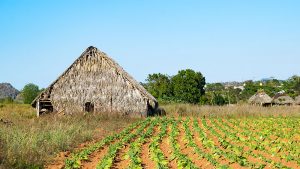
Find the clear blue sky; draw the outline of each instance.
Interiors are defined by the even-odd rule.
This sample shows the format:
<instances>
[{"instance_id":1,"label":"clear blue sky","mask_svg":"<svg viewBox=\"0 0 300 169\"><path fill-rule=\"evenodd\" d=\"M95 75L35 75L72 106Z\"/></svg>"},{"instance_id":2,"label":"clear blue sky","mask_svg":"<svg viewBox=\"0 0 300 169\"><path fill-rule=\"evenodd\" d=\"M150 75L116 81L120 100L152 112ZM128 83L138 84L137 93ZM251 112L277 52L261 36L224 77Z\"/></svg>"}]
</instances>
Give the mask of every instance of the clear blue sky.
<instances>
[{"instance_id":1,"label":"clear blue sky","mask_svg":"<svg viewBox=\"0 0 300 169\"><path fill-rule=\"evenodd\" d=\"M116 0L71 0L67 1L59 0L0 0L0 82L11 82L16 88L20 89L27 83L32 82L42 87L46 87L60 75L88 46L92 45L107 53L139 81L144 81L148 74L158 72L174 75L179 69L191 68L203 73L208 82L213 82L254 79L256 80L272 76L281 79L285 79L300 72L300 1L296 0L205 0L138 0L134 1Z\"/></svg>"}]
</instances>

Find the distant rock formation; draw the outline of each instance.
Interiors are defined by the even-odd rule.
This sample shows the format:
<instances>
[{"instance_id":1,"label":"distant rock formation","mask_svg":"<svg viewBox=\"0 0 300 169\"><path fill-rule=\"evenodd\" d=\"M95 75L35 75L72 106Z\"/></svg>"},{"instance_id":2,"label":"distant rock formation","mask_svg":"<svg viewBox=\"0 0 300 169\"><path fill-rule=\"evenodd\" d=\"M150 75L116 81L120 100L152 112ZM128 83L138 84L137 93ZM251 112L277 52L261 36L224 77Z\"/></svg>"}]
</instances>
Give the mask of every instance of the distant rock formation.
<instances>
[{"instance_id":1,"label":"distant rock formation","mask_svg":"<svg viewBox=\"0 0 300 169\"><path fill-rule=\"evenodd\" d=\"M15 99L20 92L16 89L9 83L0 83L0 99L9 98Z\"/></svg>"}]
</instances>

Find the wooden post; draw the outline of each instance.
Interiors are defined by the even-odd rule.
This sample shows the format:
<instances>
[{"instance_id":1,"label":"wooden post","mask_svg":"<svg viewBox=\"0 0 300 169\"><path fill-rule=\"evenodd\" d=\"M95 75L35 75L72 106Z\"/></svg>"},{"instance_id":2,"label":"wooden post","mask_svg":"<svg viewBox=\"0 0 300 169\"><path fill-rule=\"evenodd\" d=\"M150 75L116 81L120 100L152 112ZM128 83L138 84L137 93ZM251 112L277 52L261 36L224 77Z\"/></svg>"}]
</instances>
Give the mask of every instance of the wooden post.
<instances>
[{"instance_id":1,"label":"wooden post","mask_svg":"<svg viewBox=\"0 0 300 169\"><path fill-rule=\"evenodd\" d=\"M37 117L39 117L40 109L40 104L39 99L36 104Z\"/></svg>"}]
</instances>

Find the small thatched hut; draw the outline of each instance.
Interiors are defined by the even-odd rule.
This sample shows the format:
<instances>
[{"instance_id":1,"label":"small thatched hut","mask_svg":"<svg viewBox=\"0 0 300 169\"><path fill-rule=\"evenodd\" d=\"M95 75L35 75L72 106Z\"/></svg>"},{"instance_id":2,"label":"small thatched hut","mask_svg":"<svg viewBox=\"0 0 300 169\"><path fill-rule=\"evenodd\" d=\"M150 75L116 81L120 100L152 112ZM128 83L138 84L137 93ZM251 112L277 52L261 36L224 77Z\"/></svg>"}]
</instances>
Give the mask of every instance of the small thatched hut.
<instances>
[{"instance_id":1,"label":"small thatched hut","mask_svg":"<svg viewBox=\"0 0 300 169\"><path fill-rule=\"evenodd\" d=\"M256 105L266 106L270 106L272 102L272 98L264 92L262 91L257 92L254 96L253 94L252 98L251 96L248 102L251 104Z\"/></svg>"},{"instance_id":2,"label":"small thatched hut","mask_svg":"<svg viewBox=\"0 0 300 169\"><path fill-rule=\"evenodd\" d=\"M295 98L295 103L296 105L300 105L300 95Z\"/></svg>"},{"instance_id":3,"label":"small thatched hut","mask_svg":"<svg viewBox=\"0 0 300 169\"><path fill-rule=\"evenodd\" d=\"M37 112L37 115L44 112L57 112L66 114L70 114L82 112L89 112L125 115L133 117L144 117L153 115L158 106L156 99L144 89L144 87L130 76L127 72L112 59L104 53L92 46L85 50L77 60L60 76L32 102L32 106L36 108Z\"/></svg>"},{"instance_id":4,"label":"small thatched hut","mask_svg":"<svg viewBox=\"0 0 300 169\"><path fill-rule=\"evenodd\" d=\"M276 94L273 98L272 104L277 105L287 105L289 106L294 104L294 102L293 98L292 98L285 93L284 92L280 92Z\"/></svg>"}]
</instances>

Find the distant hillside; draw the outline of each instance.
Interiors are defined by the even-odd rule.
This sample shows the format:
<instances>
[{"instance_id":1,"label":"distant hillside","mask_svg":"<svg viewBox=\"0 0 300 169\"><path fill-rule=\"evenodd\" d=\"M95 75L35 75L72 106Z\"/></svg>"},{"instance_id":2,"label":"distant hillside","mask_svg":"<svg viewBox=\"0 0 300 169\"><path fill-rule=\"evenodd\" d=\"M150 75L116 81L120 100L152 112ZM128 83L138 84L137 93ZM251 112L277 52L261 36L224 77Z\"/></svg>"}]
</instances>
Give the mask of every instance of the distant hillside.
<instances>
[{"instance_id":1,"label":"distant hillside","mask_svg":"<svg viewBox=\"0 0 300 169\"><path fill-rule=\"evenodd\" d=\"M16 89L9 83L0 83L0 99L8 98L9 97L13 99L15 99L20 92Z\"/></svg>"}]
</instances>

